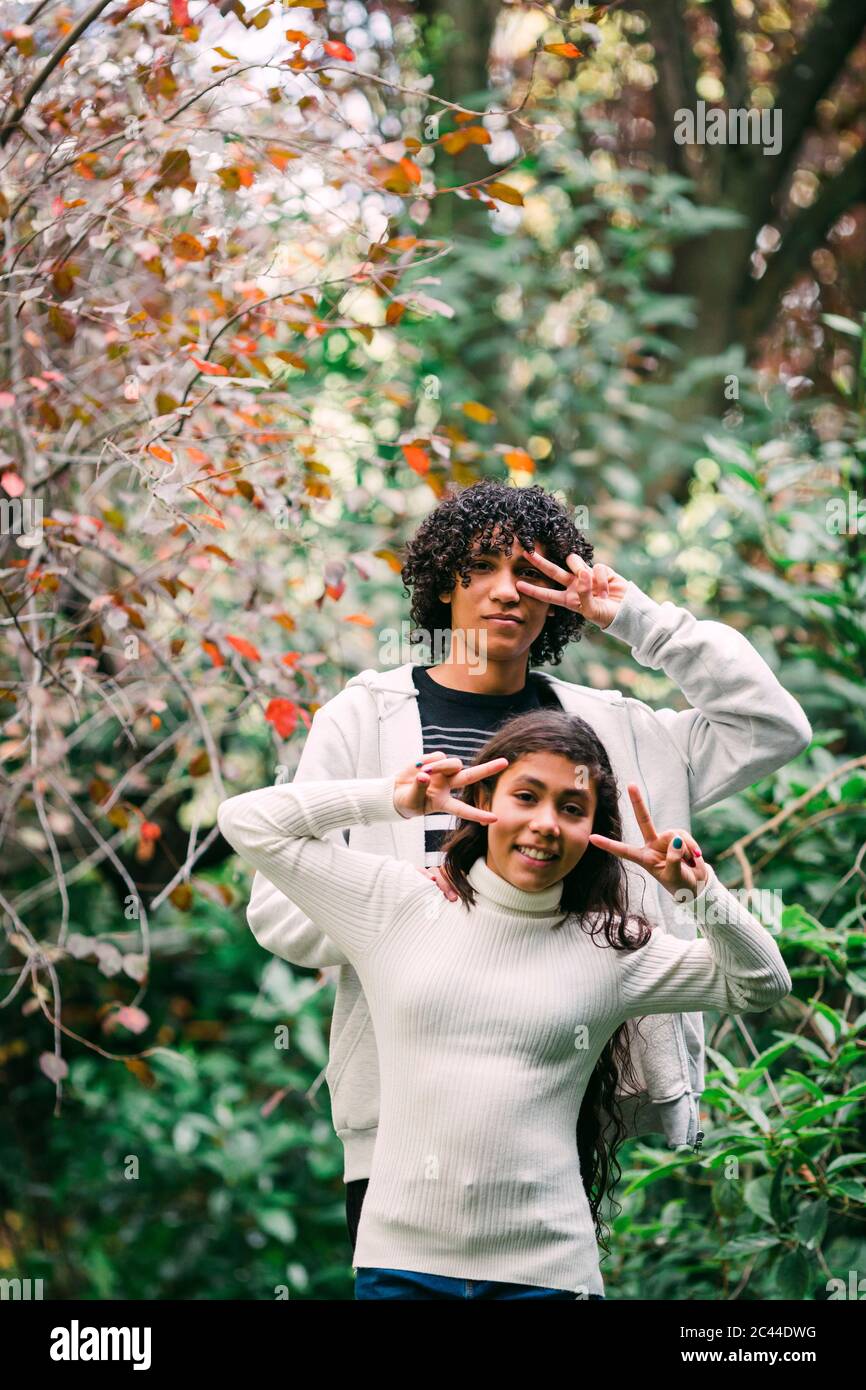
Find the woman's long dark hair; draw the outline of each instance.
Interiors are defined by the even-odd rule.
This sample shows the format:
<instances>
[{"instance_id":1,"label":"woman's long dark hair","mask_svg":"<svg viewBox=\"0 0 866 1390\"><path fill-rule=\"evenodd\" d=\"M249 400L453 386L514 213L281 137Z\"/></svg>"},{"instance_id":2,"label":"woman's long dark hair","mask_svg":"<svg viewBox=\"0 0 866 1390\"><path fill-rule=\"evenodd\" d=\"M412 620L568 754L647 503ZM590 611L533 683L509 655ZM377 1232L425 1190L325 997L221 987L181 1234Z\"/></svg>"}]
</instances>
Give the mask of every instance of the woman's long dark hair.
<instances>
[{"instance_id":1,"label":"woman's long dark hair","mask_svg":"<svg viewBox=\"0 0 866 1390\"><path fill-rule=\"evenodd\" d=\"M606 1194L614 1205L613 1193L622 1171L615 1154L626 1137L626 1125L616 1093L624 1081L629 1095L641 1089L633 1067L626 1023L609 1038L594 1068L581 1105L576 1132L580 1168L599 1244L609 1253L606 1237L609 1232L599 1213ZM475 756L474 764L505 756L511 766L524 756L537 752L561 755L583 770L583 786L594 785L598 799L592 832L617 840L622 838L617 783L603 745L587 722L562 711L542 710L517 716L506 722ZM650 939L651 925L643 915L629 910L625 872L618 857L590 844L578 864L562 879L562 909L583 919L581 924L590 936L602 935L610 947L619 950L637 950ZM444 868L462 902L474 906L475 893L467 873L477 858L487 854L487 826L465 820L444 840ZM464 787L460 798L476 806L491 798L500 774Z\"/></svg>"}]
</instances>

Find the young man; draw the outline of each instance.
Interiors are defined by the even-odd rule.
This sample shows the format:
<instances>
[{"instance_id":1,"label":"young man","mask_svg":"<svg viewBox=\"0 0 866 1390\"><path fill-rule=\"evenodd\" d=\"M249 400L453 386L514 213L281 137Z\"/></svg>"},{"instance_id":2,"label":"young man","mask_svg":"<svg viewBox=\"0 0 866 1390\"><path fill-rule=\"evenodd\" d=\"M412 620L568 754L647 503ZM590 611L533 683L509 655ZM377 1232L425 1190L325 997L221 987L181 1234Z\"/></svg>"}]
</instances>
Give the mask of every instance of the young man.
<instances>
[{"instance_id":1,"label":"young man","mask_svg":"<svg viewBox=\"0 0 866 1390\"><path fill-rule=\"evenodd\" d=\"M412 592L411 620L433 637L450 630L447 658L426 669L410 662L388 671L365 670L316 713L295 776L304 780L388 776L433 750L470 760L493 731L514 714L552 703L588 721L604 744L619 786L624 841L643 843L626 786L637 783L655 824L690 826L692 816L777 769L809 746L812 730L801 709L742 633L715 621L700 621L670 602L659 604L609 567L592 563L594 549L559 502L538 486L525 489L484 481L443 500L421 525L408 547L402 579ZM261 946L300 967L339 967L327 1073L335 1129L344 1146L347 1220L353 1245L371 1167L378 1122L379 1074L374 1032L358 976L338 948L257 871L246 916ZM699 1099L704 1086L703 1019L698 1013L652 1016L629 1024L633 1064L642 1090L619 1103L633 1133L664 1132L672 1146L696 1143ZM557 664L568 641L579 640L588 622L629 646L636 661L674 680L692 707L655 711L637 699L529 671L530 664ZM352 827L351 847L399 856L436 877L443 891L454 893L437 869L448 816ZM678 936L696 931L642 867L628 863L629 901Z\"/></svg>"}]
</instances>

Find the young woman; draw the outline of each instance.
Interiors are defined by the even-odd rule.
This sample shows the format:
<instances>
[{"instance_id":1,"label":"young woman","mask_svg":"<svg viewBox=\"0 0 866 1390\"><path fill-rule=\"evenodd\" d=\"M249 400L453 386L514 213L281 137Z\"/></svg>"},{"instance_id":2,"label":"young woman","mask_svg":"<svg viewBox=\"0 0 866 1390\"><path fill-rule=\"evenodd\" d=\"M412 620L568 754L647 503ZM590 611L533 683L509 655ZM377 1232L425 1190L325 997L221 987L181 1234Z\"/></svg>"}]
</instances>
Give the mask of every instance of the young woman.
<instances>
[{"instance_id":1,"label":"young woman","mask_svg":"<svg viewBox=\"0 0 866 1390\"><path fill-rule=\"evenodd\" d=\"M604 1297L592 1210L574 1145L578 1112L597 1061L627 1019L655 1013L711 1009L734 1013L767 1008L791 991L791 979L773 937L721 885L687 830L655 830L636 786L628 787L645 841L641 848L621 844L616 783L604 748L583 719L543 710L513 718L489 740L470 767L433 752L392 778L286 784L234 796L219 806L218 825L231 845L340 944L358 972L372 1014L380 1060L381 1104L373 1171L362 1211L355 1254L356 1298L514 1297ZM347 826L428 814L433 810L454 813L464 822L446 841L445 866L459 897L452 902L411 866L400 860L351 850L338 839L322 838ZM690 911L699 911L704 938L686 941L652 929L646 918L627 914L624 859L639 863Z\"/></svg>"}]
</instances>

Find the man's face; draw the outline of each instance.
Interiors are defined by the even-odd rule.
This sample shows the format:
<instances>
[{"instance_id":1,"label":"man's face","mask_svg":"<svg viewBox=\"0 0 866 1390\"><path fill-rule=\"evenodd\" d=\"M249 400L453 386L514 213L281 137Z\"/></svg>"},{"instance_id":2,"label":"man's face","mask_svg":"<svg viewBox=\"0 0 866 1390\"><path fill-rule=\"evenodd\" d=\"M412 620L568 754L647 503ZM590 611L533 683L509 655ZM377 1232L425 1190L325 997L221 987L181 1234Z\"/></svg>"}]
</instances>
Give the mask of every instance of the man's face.
<instances>
[{"instance_id":1,"label":"man's face","mask_svg":"<svg viewBox=\"0 0 866 1390\"><path fill-rule=\"evenodd\" d=\"M559 753L536 752L520 758L498 776L492 799L482 793L480 803L497 815L497 821L487 826L487 866L510 884L527 891L539 891L561 881L580 861L589 847L598 800L594 781L587 782L584 769Z\"/></svg>"},{"instance_id":2,"label":"man's face","mask_svg":"<svg viewBox=\"0 0 866 1390\"><path fill-rule=\"evenodd\" d=\"M469 567L469 584L464 588L458 576L452 591L439 595L442 601L451 605L451 630L471 631L478 634L475 640L477 647L486 652L488 660L499 661L522 656L528 652L543 628L551 606L522 594L516 587L516 580L521 578L537 584L548 584L548 580L532 563L520 542L515 537L510 554L493 551L481 551L474 542ZM546 547L536 542L536 550L546 559Z\"/></svg>"}]
</instances>

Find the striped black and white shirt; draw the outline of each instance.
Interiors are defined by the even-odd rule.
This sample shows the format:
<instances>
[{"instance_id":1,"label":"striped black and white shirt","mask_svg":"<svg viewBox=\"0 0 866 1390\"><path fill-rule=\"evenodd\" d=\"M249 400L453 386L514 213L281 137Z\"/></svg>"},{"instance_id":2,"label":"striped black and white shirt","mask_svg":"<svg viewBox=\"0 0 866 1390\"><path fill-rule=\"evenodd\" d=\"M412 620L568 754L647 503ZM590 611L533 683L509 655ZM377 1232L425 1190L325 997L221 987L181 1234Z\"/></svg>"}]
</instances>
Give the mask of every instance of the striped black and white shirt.
<instances>
[{"instance_id":1,"label":"striped black and white shirt","mask_svg":"<svg viewBox=\"0 0 866 1390\"><path fill-rule=\"evenodd\" d=\"M525 686L515 693L504 695L479 694L447 688L430 677L428 668L418 665L413 668L413 680L417 688L424 754L440 751L449 756L459 756L467 766L491 736L509 719L519 714L549 706L562 708L543 676L529 672ZM440 812L424 817L426 868L438 866L443 858L441 847L447 833L457 825L456 817Z\"/></svg>"}]
</instances>

